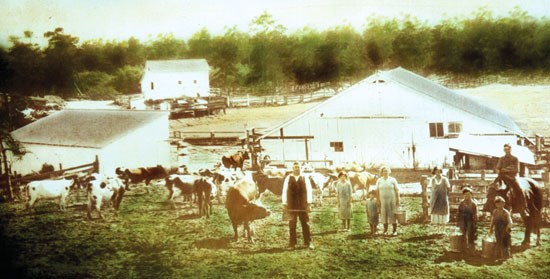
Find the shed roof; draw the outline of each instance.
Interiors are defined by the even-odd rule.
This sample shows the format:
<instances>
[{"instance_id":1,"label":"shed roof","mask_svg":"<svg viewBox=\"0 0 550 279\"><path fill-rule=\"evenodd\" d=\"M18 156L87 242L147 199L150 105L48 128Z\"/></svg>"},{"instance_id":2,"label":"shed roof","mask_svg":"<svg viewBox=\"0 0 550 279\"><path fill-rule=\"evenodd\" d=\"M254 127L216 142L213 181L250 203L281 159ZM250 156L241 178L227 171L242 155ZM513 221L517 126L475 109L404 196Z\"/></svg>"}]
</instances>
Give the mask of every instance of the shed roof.
<instances>
[{"instance_id":1,"label":"shed roof","mask_svg":"<svg viewBox=\"0 0 550 279\"><path fill-rule=\"evenodd\" d=\"M167 73L176 72L208 72L210 68L206 60L204 59L183 59L181 60L150 60L146 61L145 68L145 72Z\"/></svg>"},{"instance_id":2,"label":"shed roof","mask_svg":"<svg viewBox=\"0 0 550 279\"><path fill-rule=\"evenodd\" d=\"M160 118L164 118L168 119L167 112L155 111L113 110L78 110L66 109L27 125L12 132L12 136L17 140L23 143L28 143L63 146L95 148L102 148L140 127Z\"/></svg>"},{"instance_id":3,"label":"shed roof","mask_svg":"<svg viewBox=\"0 0 550 279\"><path fill-rule=\"evenodd\" d=\"M455 92L428 79L400 67L389 71L381 72L381 75L415 91L433 98L448 105L469 113L494 123L506 129L510 132L523 136L524 134L514 121L505 113L501 111L485 105L467 96Z\"/></svg>"}]
</instances>

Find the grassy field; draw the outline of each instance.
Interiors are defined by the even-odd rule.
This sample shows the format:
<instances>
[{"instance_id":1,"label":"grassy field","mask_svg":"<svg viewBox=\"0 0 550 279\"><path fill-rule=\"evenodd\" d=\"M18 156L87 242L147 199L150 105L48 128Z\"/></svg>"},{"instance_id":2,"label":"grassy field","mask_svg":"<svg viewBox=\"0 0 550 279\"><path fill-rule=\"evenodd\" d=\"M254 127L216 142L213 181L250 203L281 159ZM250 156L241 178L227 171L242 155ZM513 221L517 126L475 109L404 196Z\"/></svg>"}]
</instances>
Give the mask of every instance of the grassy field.
<instances>
[{"instance_id":1,"label":"grassy field","mask_svg":"<svg viewBox=\"0 0 550 279\"><path fill-rule=\"evenodd\" d=\"M432 234L430 225L416 221L420 210L420 198L403 198L411 224L399 227L399 235L395 237L370 237L365 234L368 228L363 203L355 202L351 233L337 231L340 224L333 212L335 200L329 197L324 206L315 208L310 221L316 250L301 249L287 251L288 225L282 221L279 198L273 195L266 195L263 202L274 212L270 217L256 222L256 244L251 244L245 241L231 242L232 231L225 207L215 203L211 218L197 218L196 209L180 202L174 211L165 203L166 191L159 186L146 195L141 184L123 199L120 211L115 215L111 209L106 210L106 220L86 220L83 204L85 196L71 196L72 206L65 212L59 212L54 202L40 201L34 214L25 213L23 203L0 203L1 248L3 265L9 264L12 269L3 269L2 274L10 274L9 278L183 278L187 277L210 278L318 278L337 277L420 278L547 278L550 273L550 229L544 228L542 246L524 250L515 245L512 258L500 264L482 259L479 255L464 257L460 254L449 252L447 237ZM523 227L515 226L512 243L520 244L523 234ZM487 227L484 223L480 229L480 236L486 235Z\"/></svg>"}]
</instances>

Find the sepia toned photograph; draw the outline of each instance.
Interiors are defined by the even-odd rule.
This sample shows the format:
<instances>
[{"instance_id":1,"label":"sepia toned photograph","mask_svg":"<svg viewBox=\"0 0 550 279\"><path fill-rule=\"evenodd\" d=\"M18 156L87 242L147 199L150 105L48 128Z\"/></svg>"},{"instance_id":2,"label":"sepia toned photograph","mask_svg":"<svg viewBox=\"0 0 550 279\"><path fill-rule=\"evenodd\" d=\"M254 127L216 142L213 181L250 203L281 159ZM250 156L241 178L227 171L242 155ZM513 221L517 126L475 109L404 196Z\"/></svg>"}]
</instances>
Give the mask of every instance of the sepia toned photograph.
<instances>
[{"instance_id":1,"label":"sepia toned photograph","mask_svg":"<svg viewBox=\"0 0 550 279\"><path fill-rule=\"evenodd\" d=\"M550 0L488 0L339 0L224 1L220 0L0 0L0 261L2 278L550 278Z\"/></svg>"}]
</instances>

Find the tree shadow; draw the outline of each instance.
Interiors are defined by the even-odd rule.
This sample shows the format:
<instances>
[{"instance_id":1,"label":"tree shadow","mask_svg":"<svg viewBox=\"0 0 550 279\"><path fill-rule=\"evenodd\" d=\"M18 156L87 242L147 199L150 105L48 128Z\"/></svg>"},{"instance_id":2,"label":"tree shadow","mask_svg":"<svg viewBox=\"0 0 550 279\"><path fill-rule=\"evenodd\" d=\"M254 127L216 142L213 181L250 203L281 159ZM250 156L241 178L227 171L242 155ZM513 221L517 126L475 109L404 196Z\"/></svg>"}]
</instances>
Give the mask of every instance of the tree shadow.
<instances>
[{"instance_id":1,"label":"tree shadow","mask_svg":"<svg viewBox=\"0 0 550 279\"><path fill-rule=\"evenodd\" d=\"M369 238L373 238L372 235L364 233L359 233L361 234L353 234L346 237L347 240L364 240Z\"/></svg>"}]
</instances>

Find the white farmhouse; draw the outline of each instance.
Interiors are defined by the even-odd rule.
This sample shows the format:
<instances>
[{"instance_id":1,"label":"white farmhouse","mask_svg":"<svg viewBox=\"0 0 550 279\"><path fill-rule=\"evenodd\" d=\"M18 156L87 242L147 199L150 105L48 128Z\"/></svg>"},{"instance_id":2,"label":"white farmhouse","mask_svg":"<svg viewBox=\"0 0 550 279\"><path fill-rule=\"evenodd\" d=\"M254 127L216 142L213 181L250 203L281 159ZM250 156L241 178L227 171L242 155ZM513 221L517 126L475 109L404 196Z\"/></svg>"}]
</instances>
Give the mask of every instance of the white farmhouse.
<instances>
[{"instance_id":1,"label":"white farmhouse","mask_svg":"<svg viewBox=\"0 0 550 279\"><path fill-rule=\"evenodd\" d=\"M148 60L145 65L144 74L141 80L141 89L145 100L150 100L171 99L185 97L204 97L209 95L209 65L205 59L187 59L183 60Z\"/></svg>"},{"instance_id":2,"label":"white farmhouse","mask_svg":"<svg viewBox=\"0 0 550 279\"><path fill-rule=\"evenodd\" d=\"M525 147L516 144L524 135L520 128L506 114L446 88L402 68L397 68L389 71L379 72L354 85L302 114L264 133L259 139L262 147L272 160L291 161L298 160L329 161L333 163L352 162L362 162L371 166L387 165L398 168L428 167L445 164L468 168L490 168L494 166L494 158L503 155L502 146L505 142L513 144L513 152L524 164L534 164L533 154Z\"/></svg>"},{"instance_id":3,"label":"white farmhouse","mask_svg":"<svg viewBox=\"0 0 550 279\"><path fill-rule=\"evenodd\" d=\"M57 170L60 164L64 169L91 163L98 157L100 173L112 175L117 167L147 167L159 164L165 167L170 167L169 125L167 112L153 111L103 110L70 110L66 109L39 120L12 132L12 136L21 143L27 152L20 161L11 157L12 170L24 175L39 171L44 163L52 164Z\"/></svg>"}]
</instances>

